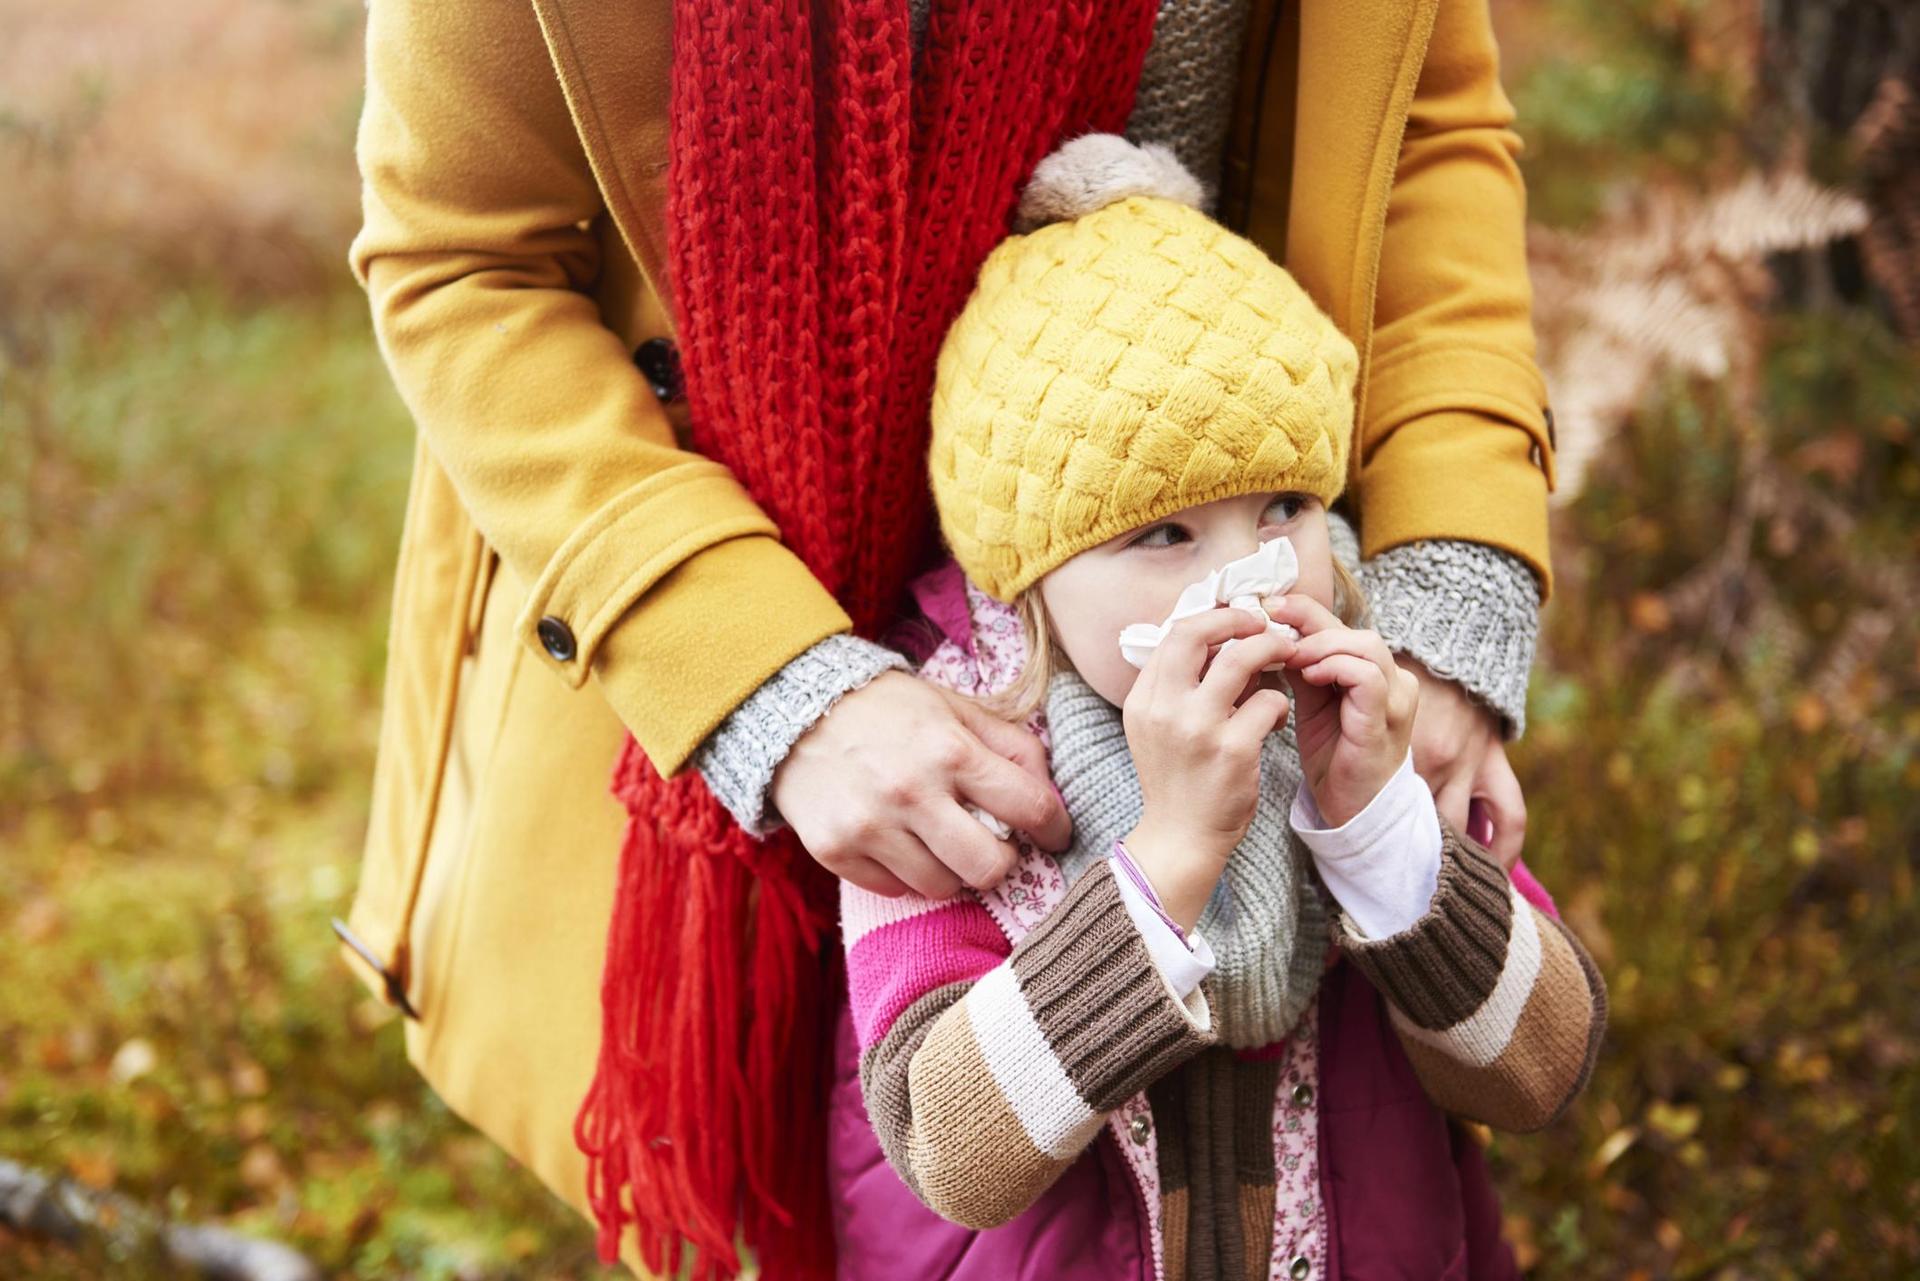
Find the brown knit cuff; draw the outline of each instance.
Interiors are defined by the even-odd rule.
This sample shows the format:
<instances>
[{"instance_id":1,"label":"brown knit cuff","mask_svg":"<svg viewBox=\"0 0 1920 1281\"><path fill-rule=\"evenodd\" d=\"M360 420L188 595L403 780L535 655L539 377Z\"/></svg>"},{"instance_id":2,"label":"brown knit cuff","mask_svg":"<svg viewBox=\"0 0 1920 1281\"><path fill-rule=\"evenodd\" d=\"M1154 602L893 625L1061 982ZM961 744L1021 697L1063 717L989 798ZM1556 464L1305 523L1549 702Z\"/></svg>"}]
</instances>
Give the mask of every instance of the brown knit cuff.
<instances>
[{"instance_id":1,"label":"brown knit cuff","mask_svg":"<svg viewBox=\"0 0 1920 1281\"><path fill-rule=\"evenodd\" d=\"M1013 952L1011 962L1024 999L1078 1094L1097 1112L1108 1112L1215 1040L1174 996L1127 912L1109 864L1089 869L1038 927Z\"/></svg>"},{"instance_id":2,"label":"brown knit cuff","mask_svg":"<svg viewBox=\"0 0 1920 1281\"><path fill-rule=\"evenodd\" d=\"M1450 1027L1474 1013L1492 993L1504 967L1512 928L1512 900L1508 875L1483 847L1461 835L1442 817L1442 859L1435 893L1427 912L1408 929L1382 940L1363 939L1349 916L1341 914L1342 948L1386 999L1419 1028L1436 1031Z\"/></svg>"}]
</instances>

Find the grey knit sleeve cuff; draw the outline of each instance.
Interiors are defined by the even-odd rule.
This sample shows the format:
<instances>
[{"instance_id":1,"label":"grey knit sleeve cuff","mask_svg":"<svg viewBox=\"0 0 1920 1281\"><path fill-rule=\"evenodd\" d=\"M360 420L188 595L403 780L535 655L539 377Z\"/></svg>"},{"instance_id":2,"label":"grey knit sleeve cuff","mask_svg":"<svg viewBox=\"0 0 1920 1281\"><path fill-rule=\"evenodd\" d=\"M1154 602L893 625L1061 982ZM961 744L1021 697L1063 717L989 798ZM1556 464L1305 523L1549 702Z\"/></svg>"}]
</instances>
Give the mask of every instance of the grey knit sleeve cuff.
<instances>
[{"instance_id":1,"label":"grey knit sleeve cuff","mask_svg":"<svg viewBox=\"0 0 1920 1281\"><path fill-rule=\"evenodd\" d=\"M691 761L715 796L750 835L763 838L785 823L772 804L770 793L775 771L801 736L842 697L889 670L912 671L910 660L896 651L846 632L824 638L788 662L723 719L694 752Z\"/></svg>"},{"instance_id":2,"label":"grey knit sleeve cuff","mask_svg":"<svg viewBox=\"0 0 1920 1281\"><path fill-rule=\"evenodd\" d=\"M1437 677L1454 680L1504 719L1504 737L1517 740L1524 732L1527 691L1539 631L1540 601L1532 569L1514 555L1480 543L1454 540L1427 540L1397 546L1359 564L1357 576L1368 599L1374 626L1391 648L1415 658Z\"/></svg>"}]
</instances>

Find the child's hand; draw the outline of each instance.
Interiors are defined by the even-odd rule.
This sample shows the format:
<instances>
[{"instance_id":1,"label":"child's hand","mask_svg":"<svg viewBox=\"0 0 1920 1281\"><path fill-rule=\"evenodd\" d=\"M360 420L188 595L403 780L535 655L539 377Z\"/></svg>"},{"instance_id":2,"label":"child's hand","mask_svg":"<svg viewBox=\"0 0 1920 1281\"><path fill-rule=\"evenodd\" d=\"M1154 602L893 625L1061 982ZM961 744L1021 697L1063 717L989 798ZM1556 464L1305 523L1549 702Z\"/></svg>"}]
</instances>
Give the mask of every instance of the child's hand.
<instances>
[{"instance_id":1,"label":"child's hand","mask_svg":"<svg viewBox=\"0 0 1920 1281\"><path fill-rule=\"evenodd\" d=\"M1297 593L1268 602L1271 616L1300 630L1301 638L1287 662L1286 679L1294 694L1296 736L1307 786L1322 816L1331 826L1342 826L1361 811L1393 776L1408 752L1420 692L1415 674L1398 666L1378 632L1349 628L1318 601Z\"/></svg>"},{"instance_id":2,"label":"child's hand","mask_svg":"<svg viewBox=\"0 0 1920 1281\"><path fill-rule=\"evenodd\" d=\"M1245 609L1215 609L1178 622L1148 660L1123 704L1123 722L1143 794L1143 818L1126 840L1128 850L1147 875L1169 915L1187 929L1194 925L1228 859L1250 825L1259 798L1261 743L1286 719L1288 698L1276 688L1247 689L1263 668L1282 662L1297 642L1265 632L1265 621ZM1207 663L1213 648L1235 637L1239 641Z\"/></svg>"}]
</instances>

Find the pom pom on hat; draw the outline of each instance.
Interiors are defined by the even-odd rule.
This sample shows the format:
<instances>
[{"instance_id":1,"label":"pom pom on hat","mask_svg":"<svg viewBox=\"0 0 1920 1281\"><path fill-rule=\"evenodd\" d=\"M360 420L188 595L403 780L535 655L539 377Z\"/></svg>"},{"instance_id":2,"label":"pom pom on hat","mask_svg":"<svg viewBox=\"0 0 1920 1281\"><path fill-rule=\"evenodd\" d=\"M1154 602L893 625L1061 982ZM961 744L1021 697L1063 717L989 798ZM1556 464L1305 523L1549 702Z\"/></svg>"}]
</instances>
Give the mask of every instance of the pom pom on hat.
<instances>
[{"instance_id":1,"label":"pom pom on hat","mask_svg":"<svg viewBox=\"0 0 1920 1281\"><path fill-rule=\"evenodd\" d=\"M1206 194L1202 183L1184 166L1170 147L1159 143L1136 144L1115 133L1091 133L1067 141L1036 165L1016 211L1014 230L1022 235L1048 224L1073 220L1130 196L1143 195L1160 197L1203 211Z\"/></svg>"}]
</instances>

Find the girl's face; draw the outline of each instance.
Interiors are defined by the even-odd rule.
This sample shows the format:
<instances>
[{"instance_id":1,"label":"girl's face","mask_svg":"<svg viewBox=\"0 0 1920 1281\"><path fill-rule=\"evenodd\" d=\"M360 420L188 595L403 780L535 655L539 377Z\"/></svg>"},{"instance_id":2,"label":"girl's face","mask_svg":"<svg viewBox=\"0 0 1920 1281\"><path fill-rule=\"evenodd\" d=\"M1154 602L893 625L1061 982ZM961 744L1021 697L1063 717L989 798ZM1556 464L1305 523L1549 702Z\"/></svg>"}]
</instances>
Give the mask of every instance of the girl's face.
<instances>
[{"instance_id":1,"label":"girl's face","mask_svg":"<svg viewBox=\"0 0 1920 1281\"><path fill-rule=\"evenodd\" d=\"M1299 563L1299 580L1289 594L1302 594L1333 609L1333 576L1325 507L1316 499L1306 495L1268 491L1222 499L1190 508L1118 536L1078 554L1042 578L1038 586L1060 648L1089 685L1112 704L1121 706L1139 673L1122 655L1116 641L1122 629L1132 623L1159 624L1172 611L1183 588L1221 566L1255 551L1262 542L1281 536L1290 538Z\"/></svg>"}]
</instances>

